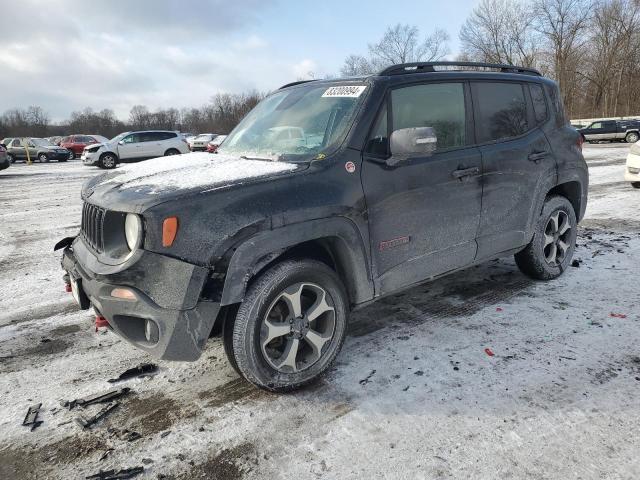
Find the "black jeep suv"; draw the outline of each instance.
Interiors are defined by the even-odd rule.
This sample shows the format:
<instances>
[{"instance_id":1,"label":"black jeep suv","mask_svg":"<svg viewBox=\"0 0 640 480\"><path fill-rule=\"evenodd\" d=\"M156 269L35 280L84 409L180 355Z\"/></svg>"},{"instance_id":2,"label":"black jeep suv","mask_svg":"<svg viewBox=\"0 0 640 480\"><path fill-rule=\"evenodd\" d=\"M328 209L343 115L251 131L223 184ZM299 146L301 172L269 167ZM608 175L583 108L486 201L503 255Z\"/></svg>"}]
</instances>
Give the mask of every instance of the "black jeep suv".
<instances>
[{"instance_id":1,"label":"black jeep suv","mask_svg":"<svg viewBox=\"0 0 640 480\"><path fill-rule=\"evenodd\" d=\"M210 335L221 334L229 361L240 374L259 387L282 391L302 386L327 370L342 346L350 310L390 293L488 260L513 254L524 274L545 281L560 276L569 264L575 247L577 222L583 217L587 200L588 172L581 152L582 138L567 122L557 85L532 69L503 65L441 62L396 65L369 77L289 83L264 99L232 132L216 154L195 153L119 169L87 181L81 193L84 204L80 235L61 241L66 282L83 309L93 306L117 334L156 357L171 360L196 361Z\"/></svg>"}]
</instances>

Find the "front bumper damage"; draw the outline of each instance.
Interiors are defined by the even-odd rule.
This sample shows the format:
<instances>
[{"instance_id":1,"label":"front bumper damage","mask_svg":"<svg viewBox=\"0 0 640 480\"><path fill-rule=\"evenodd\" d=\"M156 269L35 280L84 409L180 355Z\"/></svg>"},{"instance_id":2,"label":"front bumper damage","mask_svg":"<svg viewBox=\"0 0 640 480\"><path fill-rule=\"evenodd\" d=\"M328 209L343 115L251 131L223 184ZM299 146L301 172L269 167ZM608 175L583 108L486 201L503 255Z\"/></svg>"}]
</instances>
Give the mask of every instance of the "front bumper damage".
<instances>
[{"instance_id":1,"label":"front bumper damage","mask_svg":"<svg viewBox=\"0 0 640 480\"><path fill-rule=\"evenodd\" d=\"M114 266L101 263L87 247L82 238L78 237L63 250L62 266L76 288L81 308L87 308L91 305L107 320L113 331L135 346L144 350L156 358L168 360L193 361L198 359L211 332L221 304L200 298L205 283L208 277L208 269L152 252L144 251L123 264ZM112 297L113 288L125 288L135 294L135 300Z\"/></svg>"}]
</instances>

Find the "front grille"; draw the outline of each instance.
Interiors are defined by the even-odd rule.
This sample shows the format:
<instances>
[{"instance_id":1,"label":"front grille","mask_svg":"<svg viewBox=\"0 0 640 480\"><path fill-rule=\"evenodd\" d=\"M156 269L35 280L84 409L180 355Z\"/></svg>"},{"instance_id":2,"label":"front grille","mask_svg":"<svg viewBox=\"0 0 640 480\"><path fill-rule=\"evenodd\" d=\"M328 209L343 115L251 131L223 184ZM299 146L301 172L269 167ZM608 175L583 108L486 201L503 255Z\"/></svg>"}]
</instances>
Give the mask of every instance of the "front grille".
<instances>
[{"instance_id":1,"label":"front grille","mask_svg":"<svg viewBox=\"0 0 640 480\"><path fill-rule=\"evenodd\" d=\"M98 253L102 253L104 249L103 234L103 225L105 214L105 210L96 206L85 202L83 208L81 226L81 233L86 242Z\"/></svg>"}]
</instances>

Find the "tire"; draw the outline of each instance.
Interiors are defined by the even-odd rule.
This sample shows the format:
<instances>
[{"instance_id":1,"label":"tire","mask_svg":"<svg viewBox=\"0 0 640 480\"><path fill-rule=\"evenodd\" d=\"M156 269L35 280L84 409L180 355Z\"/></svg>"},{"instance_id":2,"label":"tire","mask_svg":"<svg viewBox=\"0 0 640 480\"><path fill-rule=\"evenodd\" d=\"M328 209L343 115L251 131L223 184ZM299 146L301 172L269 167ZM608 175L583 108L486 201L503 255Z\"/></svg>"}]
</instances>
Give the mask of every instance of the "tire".
<instances>
[{"instance_id":1,"label":"tire","mask_svg":"<svg viewBox=\"0 0 640 480\"><path fill-rule=\"evenodd\" d=\"M44 153L42 153L38 154L38 157L37 157L40 163L45 162L49 162L49 160L48 156Z\"/></svg>"},{"instance_id":2,"label":"tire","mask_svg":"<svg viewBox=\"0 0 640 480\"><path fill-rule=\"evenodd\" d=\"M231 354L239 371L245 379L260 388L272 391L283 392L294 390L312 382L330 367L340 350L344 341L348 315L348 302L344 287L335 272L323 263L313 260L288 260L274 266L259 276L249 288L239 308L234 323L227 328L232 328ZM316 318L307 319L309 313L316 313ZM291 355L294 348L296 353Z\"/></svg>"},{"instance_id":3,"label":"tire","mask_svg":"<svg viewBox=\"0 0 640 480\"><path fill-rule=\"evenodd\" d=\"M636 143L639 139L640 141L640 135L636 132L629 132L625 137L625 141L628 143Z\"/></svg>"},{"instance_id":4,"label":"tire","mask_svg":"<svg viewBox=\"0 0 640 480\"><path fill-rule=\"evenodd\" d=\"M632 182L631 184L633 188L640 189L640 182Z\"/></svg>"},{"instance_id":5,"label":"tire","mask_svg":"<svg viewBox=\"0 0 640 480\"><path fill-rule=\"evenodd\" d=\"M114 169L117 164L117 157L112 153L104 153L100 158L98 162L98 166L103 169Z\"/></svg>"},{"instance_id":6,"label":"tire","mask_svg":"<svg viewBox=\"0 0 640 480\"><path fill-rule=\"evenodd\" d=\"M164 153L164 157L165 156L179 155L181 153L176 149L169 149Z\"/></svg>"},{"instance_id":7,"label":"tire","mask_svg":"<svg viewBox=\"0 0 640 480\"><path fill-rule=\"evenodd\" d=\"M572 205L564 196L551 196L546 199L540 216L536 224L531 242L521 251L515 255L516 264L525 275L538 280L549 280L559 277L566 269L570 263L574 252L577 233L577 226L576 215Z\"/></svg>"},{"instance_id":8,"label":"tire","mask_svg":"<svg viewBox=\"0 0 640 480\"><path fill-rule=\"evenodd\" d=\"M8 152L7 157L8 161L12 164L16 161L13 155L9 153Z\"/></svg>"},{"instance_id":9,"label":"tire","mask_svg":"<svg viewBox=\"0 0 640 480\"><path fill-rule=\"evenodd\" d=\"M68 160L74 160L75 158L75 153L72 151L70 151Z\"/></svg>"}]
</instances>

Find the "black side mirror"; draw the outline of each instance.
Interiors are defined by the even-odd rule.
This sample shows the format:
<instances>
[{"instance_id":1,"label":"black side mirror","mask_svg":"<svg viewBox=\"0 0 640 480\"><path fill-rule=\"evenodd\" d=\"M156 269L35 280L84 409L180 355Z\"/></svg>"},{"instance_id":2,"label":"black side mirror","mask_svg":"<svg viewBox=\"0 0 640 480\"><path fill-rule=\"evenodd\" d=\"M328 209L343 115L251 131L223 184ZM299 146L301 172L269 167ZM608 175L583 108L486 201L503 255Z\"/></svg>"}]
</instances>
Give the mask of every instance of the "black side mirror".
<instances>
[{"instance_id":1,"label":"black side mirror","mask_svg":"<svg viewBox=\"0 0 640 480\"><path fill-rule=\"evenodd\" d=\"M432 127L416 127L414 128L407 128L396 130L391 134L390 141L390 145L391 155L387 161L387 165L394 166L415 157L425 157L433 155L437 148L437 137L435 131Z\"/></svg>"}]
</instances>

